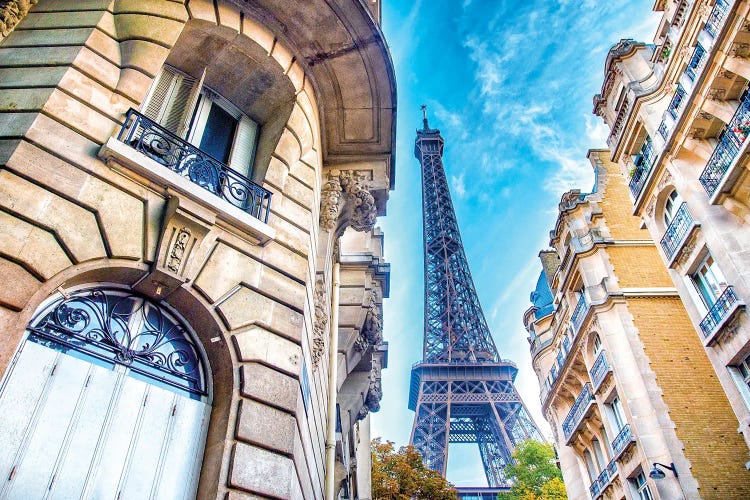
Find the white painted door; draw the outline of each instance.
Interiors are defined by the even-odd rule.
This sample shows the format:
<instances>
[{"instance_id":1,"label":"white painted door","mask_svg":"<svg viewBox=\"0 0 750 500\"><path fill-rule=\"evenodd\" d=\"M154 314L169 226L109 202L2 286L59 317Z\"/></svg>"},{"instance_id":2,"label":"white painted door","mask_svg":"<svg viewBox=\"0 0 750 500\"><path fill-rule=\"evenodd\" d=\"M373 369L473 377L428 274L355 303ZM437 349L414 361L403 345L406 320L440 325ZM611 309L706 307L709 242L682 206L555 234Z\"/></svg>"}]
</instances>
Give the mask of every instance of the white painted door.
<instances>
[{"instance_id":1,"label":"white painted door","mask_svg":"<svg viewBox=\"0 0 750 500\"><path fill-rule=\"evenodd\" d=\"M31 333L15 357L0 387L0 499L30 500L35 499L182 499L195 497L210 409L205 399L154 381L122 364L98 358Z\"/></svg>"}]
</instances>

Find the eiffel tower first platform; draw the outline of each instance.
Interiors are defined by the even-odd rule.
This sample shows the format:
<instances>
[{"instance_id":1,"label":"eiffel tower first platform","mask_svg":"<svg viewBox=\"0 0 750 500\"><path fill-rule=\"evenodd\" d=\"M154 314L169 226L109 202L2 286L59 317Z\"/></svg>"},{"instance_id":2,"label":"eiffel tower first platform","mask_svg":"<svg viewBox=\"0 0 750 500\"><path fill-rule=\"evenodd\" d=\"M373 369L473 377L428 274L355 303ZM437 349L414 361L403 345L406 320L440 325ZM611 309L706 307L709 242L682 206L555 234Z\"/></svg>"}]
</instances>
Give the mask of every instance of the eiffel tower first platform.
<instances>
[{"instance_id":1,"label":"eiffel tower first platform","mask_svg":"<svg viewBox=\"0 0 750 500\"><path fill-rule=\"evenodd\" d=\"M412 367L409 402L409 408L416 411L410 441L420 452L427 467L446 475L449 443L477 443L490 490L499 491L510 486L503 472L517 443L530 438L541 440L541 435L514 386L517 368L512 361L501 359L488 328L472 279L462 243L442 161L444 142L438 129L429 129L424 105L423 129L416 132L415 155L421 163L424 236L425 306L423 360ZM476 488L459 488L459 493L468 493Z\"/></svg>"}]
</instances>

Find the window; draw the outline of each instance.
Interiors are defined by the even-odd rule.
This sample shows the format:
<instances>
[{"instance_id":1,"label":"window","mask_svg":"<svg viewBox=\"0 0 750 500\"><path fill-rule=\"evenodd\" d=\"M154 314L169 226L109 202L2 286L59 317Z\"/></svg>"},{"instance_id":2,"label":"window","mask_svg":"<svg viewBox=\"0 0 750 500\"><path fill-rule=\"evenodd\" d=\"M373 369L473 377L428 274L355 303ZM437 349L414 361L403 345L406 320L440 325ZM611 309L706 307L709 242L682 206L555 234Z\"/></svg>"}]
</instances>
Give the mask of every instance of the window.
<instances>
[{"instance_id":1,"label":"window","mask_svg":"<svg viewBox=\"0 0 750 500\"><path fill-rule=\"evenodd\" d=\"M676 190L672 190L666 201L665 205L664 214L664 221L666 226L668 227L674 218L683 200L679 194Z\"/></svg>"},{"instance_id":2,"label":"window","mask_svg":"<svg viewBox=\"0 0 750 500\"><path fill-rule=\"evenodd\" d=\"M584 457L587 470L589 477L592 482L598 478L599 472L595 465L591 454L588 450L584 450Z\"/></svg>"},{"instance_id":3,"label":"window","mask_svg":"<svg viewBox=\"0 0 750 500\"><path fill-rule=\"evenodd\" d=\"M171 132L194 145L217 160L228 165L234 170L249 178L254 156L258 133L258 125L226 99L203 85L203 77L197 79L182 73L172 67L164 66L155 81L142 109L145 116L158 123Z\"/></svg>"},{"instance_id":4,"label":"window","mask_svg":"<svg viewBox=\"0 0 750 500\"><path fill-rule=\"evenodd\" d=\"M607 464L598 439L592 439L592 446L600 471L606 468Z\"/></svg>"},{"instance_id":5,"label":"window","mask_svg":"<svg viewBox=\"0 0 750 500\"><path fill-rule=\"evenodd\" d=\"M748 354L737 364L733 366L728 366L729 370L737 385L740 393L745 401L746 406L750 407L750 354Z\"/></svg>"},{"instance_id":6,"label":"window","mask_svg":"<svg viewBox=\"0 0 750 500\"><path fill-rule=\"evenodd\" d=\"M653 497L648 485L645 474L641 471L630 480L637 493L637 498L641 500L653 500Z\"/></svg>"},{"instance_id":7,"label":"window","mask_svg":"<svg viewBox=\"0 0 750 500\"><path fill-rule=\"evenodd\" d=\"M619 396L615 396L615 397L609 405L612 424L616 428L618 432L623 428L626 423L625 413Z\"/></svg>"},{"instance_id":8,"label":"window","mask_svg":"<svg viewBox=\"0 0 750 500\"><path fill-rule=\"evenodd\" d=\"M593 341L594 353L595 355L600 351L602 347L602 343L599 335L597 334L596 334Z\"/></svg>"},{"instance_id":9,"label":"window","mask_svg":"<svg viewBox=\"0 0 750 500\"><path fill-rule=\"evenodd\" d=\"M691 279L695 287L706 310L710 310L716 301L721 295L727 286L726 280L710 254L703 263L698 268L696 272L691 275Z\"/></svg>"}]
</instances>

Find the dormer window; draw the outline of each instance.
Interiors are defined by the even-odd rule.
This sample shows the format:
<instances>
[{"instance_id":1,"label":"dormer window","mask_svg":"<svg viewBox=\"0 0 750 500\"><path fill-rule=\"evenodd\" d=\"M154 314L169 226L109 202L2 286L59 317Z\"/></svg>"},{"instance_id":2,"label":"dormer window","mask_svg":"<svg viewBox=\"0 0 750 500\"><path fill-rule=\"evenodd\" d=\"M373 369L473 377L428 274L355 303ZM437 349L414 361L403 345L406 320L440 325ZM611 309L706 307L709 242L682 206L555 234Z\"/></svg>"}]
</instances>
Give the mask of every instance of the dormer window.
<instances>
[{"instance_id":1,"label":"dormer window","mask_svg":"<svg viewBox=\"0 0 750 500\"><path fill-rule=\"evenodd\" d=\"M143 114L179 137L186 140L217 160L228 165L234 170L245 176L249 176L253 162L258 133L258 125L225 98L203 85L203 78L197 79L169 66L165 65L156 79L142 109Z\"/></svg>"}]
</instances>

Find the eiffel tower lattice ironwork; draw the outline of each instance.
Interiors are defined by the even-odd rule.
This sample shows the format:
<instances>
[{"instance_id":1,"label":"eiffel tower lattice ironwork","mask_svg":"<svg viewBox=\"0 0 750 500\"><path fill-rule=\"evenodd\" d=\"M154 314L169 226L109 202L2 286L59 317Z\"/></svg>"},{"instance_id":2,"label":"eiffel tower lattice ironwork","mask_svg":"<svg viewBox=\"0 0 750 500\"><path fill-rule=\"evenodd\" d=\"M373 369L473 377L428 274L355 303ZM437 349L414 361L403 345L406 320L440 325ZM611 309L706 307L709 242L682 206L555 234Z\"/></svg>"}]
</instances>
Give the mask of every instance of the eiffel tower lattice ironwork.
<instances>
[{"instance_id":1,"label":"eiffel tower lattice ironwork","mask_svg":"<svg viewBox=\"0 0 750 500\"><path fill-rule=\"evenodd\" d=\"M444 142L439 130L429 128L424 107L423 130L418 130L415 145L415 155L421 163L424 236L425 296L425 322L423 360L412 367L409 404L415 415L410 441L419 451L428 467L446 475L449 443L477 443L489 486L501 488L509 486L504 473L504 467L512 461L511 455L517 443L530 438L541 439L540 433L514 386L517 367L512 361L501 359L486 322L471 276L463 247L442 161Z\"/></svg>"}]
</instances>

